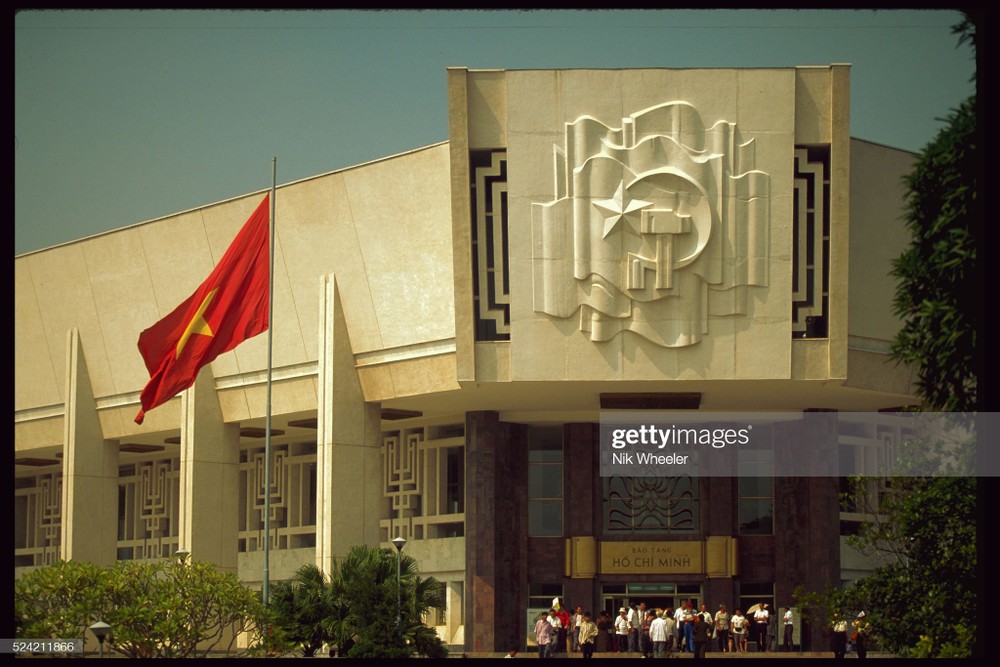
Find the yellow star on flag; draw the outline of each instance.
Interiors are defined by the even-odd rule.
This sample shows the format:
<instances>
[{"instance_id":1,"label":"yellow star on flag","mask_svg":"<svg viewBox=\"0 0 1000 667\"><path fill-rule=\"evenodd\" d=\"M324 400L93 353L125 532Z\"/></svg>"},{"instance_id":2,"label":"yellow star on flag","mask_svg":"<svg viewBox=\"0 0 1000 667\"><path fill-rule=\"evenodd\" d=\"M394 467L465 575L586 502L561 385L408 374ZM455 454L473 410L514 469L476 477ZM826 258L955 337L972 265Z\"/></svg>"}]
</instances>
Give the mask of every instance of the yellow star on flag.
<instances>
[{"instance_id":1,"label":"yellow star on flag","mask_svg":"<svg viewBox=\"0 0 1000 667\"><path fill-rule=\"evenodd\" d=\"M218 290L218 288L211 290L200 305L185 329L177 344L176 351L176 358L179 358L183 349L191 335L196 334L210 336L214 335L209 324L204 318L204 313L210 303Z\"/></svg>"}]
</instances>

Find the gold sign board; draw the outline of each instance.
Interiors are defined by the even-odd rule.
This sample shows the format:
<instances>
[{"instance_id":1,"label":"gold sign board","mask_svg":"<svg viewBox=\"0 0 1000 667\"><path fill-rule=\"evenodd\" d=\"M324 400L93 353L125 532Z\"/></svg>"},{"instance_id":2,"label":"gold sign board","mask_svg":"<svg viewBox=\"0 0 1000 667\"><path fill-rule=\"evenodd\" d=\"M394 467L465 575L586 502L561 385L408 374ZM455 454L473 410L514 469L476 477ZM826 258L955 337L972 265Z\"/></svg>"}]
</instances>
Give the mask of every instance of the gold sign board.
<instances>
[{"instance_id":1,"label":"gold sign board","mask_svg":"<svg viewBox=\"0 0 1000 667\"><path fill-rule=\"evenodd\" d=\"M697 574L705 572L703 554L705 542L701 541L684 541L664 542L600 542L600 574Z\"/></svg>"}]
</instances>

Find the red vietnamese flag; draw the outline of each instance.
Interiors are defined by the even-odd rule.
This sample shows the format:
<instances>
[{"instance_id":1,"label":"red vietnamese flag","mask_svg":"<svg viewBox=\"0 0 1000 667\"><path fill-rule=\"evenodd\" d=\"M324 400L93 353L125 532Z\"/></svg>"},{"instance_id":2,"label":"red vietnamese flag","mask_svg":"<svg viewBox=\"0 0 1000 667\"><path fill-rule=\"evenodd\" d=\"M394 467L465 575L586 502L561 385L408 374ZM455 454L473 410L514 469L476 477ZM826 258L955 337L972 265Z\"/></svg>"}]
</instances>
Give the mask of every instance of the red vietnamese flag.
<instances>
[{"instance_id":1,"label":"red vietnamese flag","mask_svg":"<svg viewBox=\"0 0 1000 667\"><path fill-rule=\"evenodd\" d=\"M242 342L267 330L269 298L269 194L257 208L237 235L211 274L192 295L161 320L139 334L138 347L151 378L141 393L141 409L134 420L141 425L146 412L169 400L193 384L199 370L221 354L234 348Z\"/></svg>"}]
</instances>

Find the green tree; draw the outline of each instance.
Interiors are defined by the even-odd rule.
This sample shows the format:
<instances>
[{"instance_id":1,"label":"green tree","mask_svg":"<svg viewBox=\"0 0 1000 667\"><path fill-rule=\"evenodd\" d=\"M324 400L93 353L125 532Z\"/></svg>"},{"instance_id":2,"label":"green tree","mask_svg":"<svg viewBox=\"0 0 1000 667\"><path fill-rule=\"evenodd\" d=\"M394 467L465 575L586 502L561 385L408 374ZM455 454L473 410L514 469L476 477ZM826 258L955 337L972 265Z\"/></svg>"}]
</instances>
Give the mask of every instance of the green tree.
<instances>
[{"instance_id":1,"label":"green tree","mask_svg":"<svg viewBox=\"0 0 1000 667\"><path fill-rule=\"evenodd\" d=\"M886 480L856 479L846 501L872 518L850 542L862 551L880 557L884 564L849 588L798 596L813 618L827 624L833 612L864 611L873 634L883 648L906 657L962 657L972 655L977 628L976 478L906 476L904 472ZM975 93L946 119L946 125L925 148L908 178L905 221L914 240L894 264L892 274L898 281L894 310L904 323L893 346L893 357L916 367L918 391L927 409L945 412L970 412L978 409L977 369L981 352L976 335L981 321L981 276L976 243L982 232L983 217L977 203L977 177L981 167L977 126L977 99ZM970 43L975 51L977 22L971 14L952 30L959 35L959 44ZM946 451L934 448L927 456L941 456Z\"/></svg>"},{"instance_id":2,"label":"green tree","mask_svg":"<svg viewBox=\"0 0 1000 667\"><path fill-rule=\"evenodd\" d=\"M397 590L397 554L392 550L356 545L342 561L336 562L328 578L316 565L302 566L291 581L279 582L272 588L271 609L276 630L288 641L309 657L325 643L335 646L339 655L351 657L392 658L408 657L416 654L431 657L447 657L447 649L434 630L423 622L424 616L434 610L445 608L442 585L435 579L419 577L415 559L401 554L399 561L400 586Z\"/></svg>"},{"instance_id":3,"label":"green tree","mask_svg":"<svg viewBox=\"0 0 1000 667\"><path fill-rule=\"evenodd\" d=\"M114 650L131 657L203 657L214 651L232 652L240 633L250 633L257 638L263 625L264 610L259 594L243 586L234 574L219 571L212 563L177 557L164 562L138 561L120 561L112 567L113 594L112 607L104 620L113 626L110 642Z\"/></svg>"},{"instance_id":4,"label":"green tree","mask_svg":"<svg viewBox=\"0 0 1000 667\"><path fill-rule=\"evenodd\" d=\"M90 563L60 561L52 565L33 570L15 580L15 635L19 637L40 638L85 638L88 626L99 620L105 605L105 590L107 583L107 576L104 569Z\"/></svg>"},{"instance_id":5,"label":"green tree","mask_svg":"<svg viewBox=\"0 0 1000 667\"><path fill-rule=\"evenodd\" d=\"M120 561L107 569L81 562L62 562L27 573L15 581L15 613L18 620L18 637L85 638L88 626L100 619L112 626L112 631L105 643L108 648L129 657L196 657L219 651L232 653L238 636L246 632L255 644L265 620L265 610L258 594L241 585L234 574L220 572L211 564L179 557L164 561Z\"/></svg>"},{"instance_id":6,"label":"green tree","mask_svg":"<svg viewBox=\"0 0 1000 667\"><path fill-rule=\"evenodd\" d=\"M397 554L389 549L355 546L350 551L347 557L338 563L331 576L335 596L343 602L346 613L342 624L355 643L347 652L348 657L365 657L384 658L407 657L416 653L443 658L447 653L443 644L434 631L423 623L422 615L432 610L445 608L441 585L432 577L424 579L418 576L416 561L408 555L399 554L400 587L397 591ZM397 625L397 613L401 622Z\"/></svg>"},{"instance_id":7,"label":"green tree","mask_svg":"<svg viewBox=\"0 0 1000 667\"><path fill-rule=\"evenodd\" d=\"M898 280L894 309L904 323L893 345L893 355L899 361L912 364L916 368L918 389L929 405L939 410L955 412L976 410L977 398L978 330L981 320L981 279L976 243L982 232L982 218L977 207L977 174L980 167L979 146L976 123L977 99L975 93L946 119L947 124L922 152L912 173L907 177L906 224L912 235L911 245L893 264L892 276ZM960 36L960 43L968 41L975 47L975 24L968 18L954 29Z\"/></svg>"},{"instance_id":8,"label":"green tree","mask_svg":"<svg viewBox=\"0 0 1000 667\"><path fill-rule=\"evenodd\" d=\"M913 237L910 247L894 262L892 274L898 281L894 310L904 323L893 345L893 357L916 367L918 391L927 409L945 412L972 412L978 408L977 372L980 356L977 335L981 319L981 277L976 245L982 231L982 216L977 203L977 178L981 163L977 127L977 98L974 93L946 119L946 125L924 149L907 181L906 223ZM865 609L870 627L884 648L904 656L971 656L977 620L976 479L968 477L919 477L902 474L879 486L871 480L856 480L851 501L875 517L851 542L863 551L880 556L887 563L846 590L829 593L824 611ZM976 23L971 14L952 30L975 51Z\"/></svg>"},{"instance_id":9,"label":"green tree","mask_svg":"<svg viewBox=\"0 0 1000 667\"><path fill-rule=\"evenodd\" d=\"M976 502L975 480L965 477L920 478L916 477L894 477L890 486L880 490L877 514L881 519L868 524L850 541L863 551L880 557L886 564L834 598L833 607L845 610L865 610L873 633L887 650L905 656L970 656L977 615L976 574L977 561L975 512ZM859 491L855 497L864 497L867 492Z\"/></svg>"}]
</instances>

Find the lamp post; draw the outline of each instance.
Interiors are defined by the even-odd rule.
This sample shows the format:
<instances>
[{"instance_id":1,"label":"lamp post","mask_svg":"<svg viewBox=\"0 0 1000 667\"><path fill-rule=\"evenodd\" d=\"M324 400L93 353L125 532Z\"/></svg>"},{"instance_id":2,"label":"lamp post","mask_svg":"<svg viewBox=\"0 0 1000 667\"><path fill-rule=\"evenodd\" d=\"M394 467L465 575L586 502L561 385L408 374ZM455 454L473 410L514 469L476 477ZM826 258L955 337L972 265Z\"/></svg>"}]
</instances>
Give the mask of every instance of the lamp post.
<instances>
[{"instance_id":1,"label":"lamp post","mask_svg":"<svg viewBox=\"0 0 1000 667\"><path fill-rule=\"evenodd\" d=\"M397 631L401 625L401 552L407 541L404 537L399 536L391 540L397 551Z\"/></svg>"},{"instance_id":2,"label":"lamp post","mask_svg":"<svg viewBox=\"0 0 1000 667\"><path fill-rule=\"evenodd\" d=\"M98 640L99 644L99 657L103 659L103 648L105 639L112 627L102 621L99 621L88 627Z\"/></svg>"}]
</instances>

